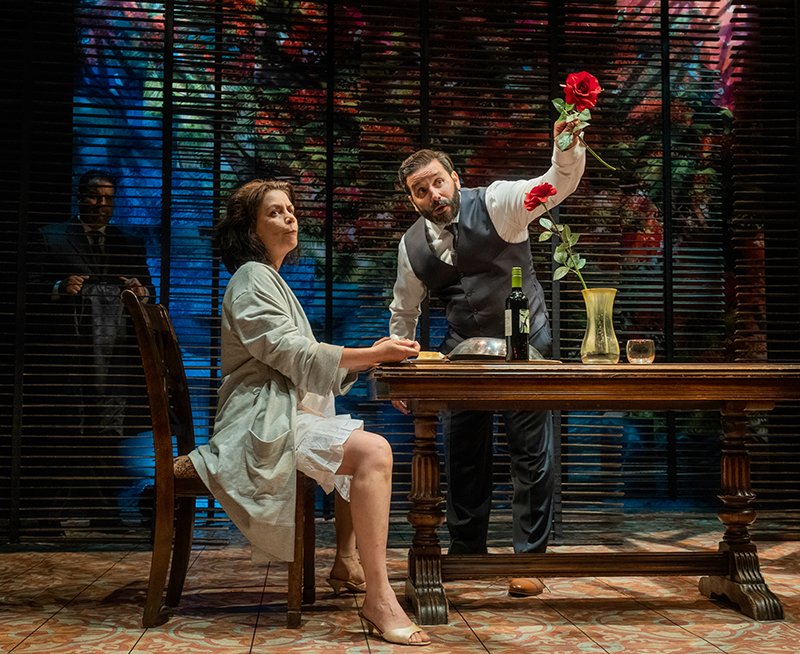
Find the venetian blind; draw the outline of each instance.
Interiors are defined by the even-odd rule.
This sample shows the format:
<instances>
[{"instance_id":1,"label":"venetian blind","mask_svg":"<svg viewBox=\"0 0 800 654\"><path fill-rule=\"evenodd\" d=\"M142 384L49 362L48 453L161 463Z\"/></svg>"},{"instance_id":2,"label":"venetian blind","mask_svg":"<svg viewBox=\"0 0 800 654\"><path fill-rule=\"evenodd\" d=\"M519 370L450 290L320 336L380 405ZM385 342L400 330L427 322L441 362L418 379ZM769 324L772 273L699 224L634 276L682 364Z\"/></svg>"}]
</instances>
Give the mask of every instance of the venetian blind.
<instances>
[{"instance_id":1,"label":"venetian blind","mask_svg":"<svg viewBox=\"0 0 800 654\"><path fill-rule=\"evenodd\" d=\"M733 264L732 303L735 328L731 348L737 361L797 362L800 352L799 315L800 300L798 212L800 208L798 192L798 140L797 47L798 3L775 1L760 3L742 3L735 7L731 37L733 112L731 167L731 189L733 200L729 255ZM750 421L754 503L761 515L755 532L769 532L774 528L769 518L776 517L781 525L791 524L797 532L797 511L798 487L798 419L800 408L791 403Z\"/></svg>"},{"instance_id":2,"label":"venetian blind","mask_svg":"<svg viewBox=\"0 0 800 654\"><path fill-rule=\"evenodd\" d=\"M549 166L554 99L569 72L589 70L604 88L585 139L616 171L589 157L581 186L555 213L580 234L588 285L617 287L615 327L622 346L629 337L655 337L660 361L716 361L767 349L775 361L796 357L797 258L796 198L767 185L796 170L796 147L786 147L797 119L791 98L780 105L782 121L765 121L759 98L793 70L779 39L794 16L789 2L737 10L738 64L743 67L733 135L723 135L720 36L732 13L727 2L527 1L504 5L487 1L394 4L380 0L355 3L180 0L149 2L31 0L3 5L9 95L2 101L16 119L5 123L2 216L4 348L1 444L9 462L2 474L10 538L99 536L92 521L115 512L98 498L111 494L123 521L107 530L109 538L146 539L151 468L146 407L136 375L120 376L126 401L124 434L88 473L88 455L99 455L79 440L84 401L65 378L84 373L52 338L52 297L27 290L29 274L47 276L32 247L41 228L76 216L76 179L89 168L106 169L118 179L114 221L143 242L155 300L168 305L184 351L200 443L209 436L219 381L219 307L228 277L211 246L211 230L232 187L252 177L278 177L294 183L300 195L301 253L281 270L299 297L319 338L348 346L366 345L387 333L397 242L416 217L395 181L397 166L415 148L431 146L449 151L466 186L539 175ZM719 417L705 414L573 412L559 416L561 471L555 534L559 540L599 539L623 509L717 506ZM761 443L753 465L760 498L784 508L796 497L796 409L789 408L756 426ZM585 325L580 285L574 278L551 282L551 244L538 242L538 227L531 226L531 247L551 314L557 357L575 361ZM389 439L396 454L393 517L402 523L410 479L411 421L386 404L371 402L364 378L338 405ZM502 422L497 423L495 516L508 518L511 487ZM442 309L434 301L421 319L420 340L433 349L446 330ZM215 506L202 506L198 521L211 539L226 522ZM726 313L725 253L735 262L736 314ZM733 170L735 210L729 222L723 190ZM754 160L764 172L755 187L749 168ZM737 332L731 343L724 340L733 314ZM117 363L136 363L129 351Z\"/></svg>"},{"instance_id":3,"label":"venetian blind","mask_svg":"<svg viewBox=\"0 0 800 654\"><path fill-rule=\"evenodd\" d=\"M628 338L654 338L659 361L723 361L725 342L721 206L720 107L716 106L719 12L714 3L639 3L629 5L607 2L565 9L563 45L559 46L561 70L596 69L606 91L586 140L617 170L611 172L589 156L582 193L562 210L563 219L585 235L587 285L617 287L615 326L622 350ZM620 469L612 477L627 509L693 509L701 505L714 506L718 482L717 468L719 421L717 414L646 412L604 415L602 421L618 451L610 453ZM560 290L562 352L577 348L583 331L583 307L576 295L578 286L573 279Z\"/></svg>"}]
</instances>

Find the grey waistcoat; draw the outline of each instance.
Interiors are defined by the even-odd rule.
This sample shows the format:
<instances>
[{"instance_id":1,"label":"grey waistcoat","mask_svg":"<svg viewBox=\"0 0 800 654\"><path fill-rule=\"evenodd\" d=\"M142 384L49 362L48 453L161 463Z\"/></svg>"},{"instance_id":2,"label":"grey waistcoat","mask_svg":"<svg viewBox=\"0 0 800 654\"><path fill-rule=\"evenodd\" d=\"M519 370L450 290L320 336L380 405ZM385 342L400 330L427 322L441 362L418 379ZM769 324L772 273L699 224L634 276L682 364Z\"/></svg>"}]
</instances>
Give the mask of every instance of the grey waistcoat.
<instances>
[{"instance_id":1,"label":"grey waistcoat","mask_svg":"<svg viewBox=\"0 0 800 654\"><path fill-rule=\"evenodd\" d=\"M453 347L466 338L478 336L503 338L505 301L511 290L511 269L515 266L522 267L523 290L528 299L531 313L531 334L535 334L548 319L542 288L534 272L529 240L511 244L499 236L489 216L485 202L485 188L467 189L460 189L461 203L458 226L457 266L445 263L435 255L426 239L424 218L420 217L406 233L405 241L410 263L414 272L430 291L443 302L449 326L448 333L439 350L447 354Z\"/></svg>"}]
</instances>

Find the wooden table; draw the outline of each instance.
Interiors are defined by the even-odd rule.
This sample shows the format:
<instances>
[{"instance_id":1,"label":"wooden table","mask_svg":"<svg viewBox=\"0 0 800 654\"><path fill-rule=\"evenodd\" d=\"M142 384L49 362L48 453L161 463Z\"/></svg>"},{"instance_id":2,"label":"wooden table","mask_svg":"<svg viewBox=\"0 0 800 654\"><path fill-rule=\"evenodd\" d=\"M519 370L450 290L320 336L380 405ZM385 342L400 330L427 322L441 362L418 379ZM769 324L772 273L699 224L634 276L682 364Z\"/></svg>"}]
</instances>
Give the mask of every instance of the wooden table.
<instances>
[{"instance_id":1,"label":"wooden table","mask_svg":"<svg viewBox=\"0 0 800 654\"><path fill-rule=\"evenodd\" d=\"M751 486L747 432L748 412L771 410L777 401L800 400L800 364L709 364L593 365L540 362L507 363L503 360L469 361L386 364L374 369L369 378L374 399L406 400L413 414L416 435L412 458L409 522L413 528L406 592L422 625L446 624L448 617L443 581L504 576L517 577L703 575L698 587L705 596L726 596L742 613L758 620L782 620L782 605L766 584L760 571L756 546L751 541L749 530L757 515L749 505L754 496ZM720 519L726 528L717 552L496 554L461 556L442 555L437 530L442 523L439 456L435 442L439 411L447 409L674 410L718 410L722 417Z\"/></svg>"}]
</instances>

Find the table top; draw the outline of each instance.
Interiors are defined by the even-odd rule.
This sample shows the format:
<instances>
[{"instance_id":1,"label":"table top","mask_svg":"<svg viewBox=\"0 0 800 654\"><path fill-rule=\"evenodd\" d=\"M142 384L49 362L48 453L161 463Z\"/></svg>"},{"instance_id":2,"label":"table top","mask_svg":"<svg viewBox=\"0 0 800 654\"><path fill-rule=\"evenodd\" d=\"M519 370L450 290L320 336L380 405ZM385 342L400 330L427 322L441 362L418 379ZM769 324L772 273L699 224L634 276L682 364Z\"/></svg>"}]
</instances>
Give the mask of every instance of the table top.
<instances>
[{"instance_id":1,"label":"table top","mask_svg":"<svg viewBox=\"0 0 800 654\"><path fill-rule=\"evenodd\" d=\"M777 363L675 363L592 365L551 361L510 362L498 359L483 360L409 362L380 365L369 373L373 399L400 399L411 403L412 410L515 408L525 409L640 410L662 410L726 409L733 411L770 410L777 401L800 400L800 365Z\"/></svg>"}]
</instances>

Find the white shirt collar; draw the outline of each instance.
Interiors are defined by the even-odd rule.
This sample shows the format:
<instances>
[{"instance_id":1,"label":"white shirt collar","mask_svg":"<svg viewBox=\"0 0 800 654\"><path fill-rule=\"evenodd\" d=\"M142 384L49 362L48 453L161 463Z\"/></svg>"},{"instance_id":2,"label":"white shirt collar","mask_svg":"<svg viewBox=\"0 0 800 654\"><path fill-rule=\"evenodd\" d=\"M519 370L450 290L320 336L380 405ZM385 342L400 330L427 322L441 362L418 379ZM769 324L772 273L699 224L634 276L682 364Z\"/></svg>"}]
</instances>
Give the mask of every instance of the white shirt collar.
<instances>
[{"instance_id":1,"label":"white shirt collar","mask_svg":"<svg viewBox=\"0 0 800 654\"><path fill-rule=\"evenodd\" d=\"M79 216L80 222L83 228L85 233L92 231L98 231L102 234L105 235L108 224L104 225L97 229L94 229L82 221Z\"/></svg>"}]
</instances>

